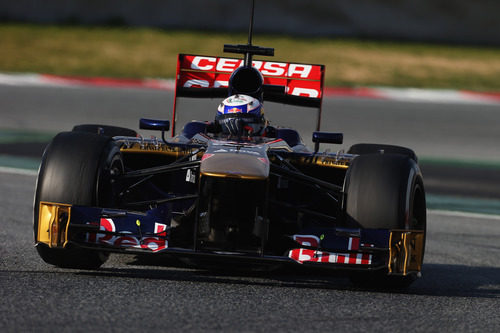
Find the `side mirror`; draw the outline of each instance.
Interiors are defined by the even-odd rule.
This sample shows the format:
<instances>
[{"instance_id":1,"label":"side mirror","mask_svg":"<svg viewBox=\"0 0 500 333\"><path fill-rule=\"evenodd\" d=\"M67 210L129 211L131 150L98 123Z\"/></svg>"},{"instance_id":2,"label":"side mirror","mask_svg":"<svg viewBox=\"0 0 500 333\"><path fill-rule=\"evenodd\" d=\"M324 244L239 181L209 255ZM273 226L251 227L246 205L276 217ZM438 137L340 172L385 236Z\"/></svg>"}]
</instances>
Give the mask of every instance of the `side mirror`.
<instances>
[{"instance_id":1,"label":"side mirror","mask_svg":"<svg viewBox=\"0 0 500 333\"><path fill-rule=\"evenodd\" d=\"M313 132L312 140L315 144L315 152L319 152L319 145L320 143L341 144L343 143L343 133L318 132Z\"/></svg>"},{"instance_id":2,"label":"side mirror","mask_svg":"<svg viewBox=\"0 0 500 333\"><path fill-rule=\"evenodd\" d=\"M140 121L139 128L142 129L151 130L155 130L168 131L170 128L170 121L166 120L161 120L151 119L141 118Z\"/></svg>"},{"instance_id":3,"label":"side mirror","mask_svg":"<svg viewBox=\"0 0 500 333\"><path fill-rule=\"evenodd\" d=\"M170 128L170 121L166 120L160 120L141 118L140 120L139 127L140 129L153 130L160 130L162 133L162 139L166 144L165 133L165 132L169 130Z\"/></svg>"}]
</instances>

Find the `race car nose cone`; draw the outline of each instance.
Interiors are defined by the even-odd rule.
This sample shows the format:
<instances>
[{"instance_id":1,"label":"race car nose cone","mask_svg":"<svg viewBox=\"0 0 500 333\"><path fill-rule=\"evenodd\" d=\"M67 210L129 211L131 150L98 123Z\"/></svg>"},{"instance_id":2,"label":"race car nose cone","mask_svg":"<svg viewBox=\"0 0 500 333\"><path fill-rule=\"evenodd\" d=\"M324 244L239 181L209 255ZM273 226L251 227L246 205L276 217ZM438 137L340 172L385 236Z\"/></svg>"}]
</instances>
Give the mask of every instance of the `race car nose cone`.
<instances>
[{"instance_id":1,"label":"race car nose cone","mask_svg":"<svg viewBox=\"0 0 500 333\"><path fill-rule=\"evenodd\" d=\"M268 157L256 156L250 154L227 152L223 152L214 154L207 158L204 158L201 162L200 171L202 175L217 177L225 177L249 179L266 179L269 175L269 162L267 158Z\"/></svg>"}]
</instances>

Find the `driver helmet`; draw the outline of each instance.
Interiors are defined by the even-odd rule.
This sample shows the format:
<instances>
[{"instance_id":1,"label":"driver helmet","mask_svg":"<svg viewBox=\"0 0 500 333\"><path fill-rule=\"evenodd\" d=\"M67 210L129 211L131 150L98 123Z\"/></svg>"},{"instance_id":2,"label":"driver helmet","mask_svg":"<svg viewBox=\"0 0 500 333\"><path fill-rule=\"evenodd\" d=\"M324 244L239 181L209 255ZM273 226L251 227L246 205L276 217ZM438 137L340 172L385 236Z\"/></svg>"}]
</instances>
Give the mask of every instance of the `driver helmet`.
<instances>
[{"instance_id":1,"label":"driver helmet","mask_svg":"<svg viewBox=\"0 0 500 333\"><path fill-rule=\"evenodd\" d=\"M248 95L241 94L237 94L228 97L219 105L216 120L221 127L223 133L234 135L253 135L251 136L261 135L266 123L261 102L257 99Z\"/></svg>"}]
</instances>

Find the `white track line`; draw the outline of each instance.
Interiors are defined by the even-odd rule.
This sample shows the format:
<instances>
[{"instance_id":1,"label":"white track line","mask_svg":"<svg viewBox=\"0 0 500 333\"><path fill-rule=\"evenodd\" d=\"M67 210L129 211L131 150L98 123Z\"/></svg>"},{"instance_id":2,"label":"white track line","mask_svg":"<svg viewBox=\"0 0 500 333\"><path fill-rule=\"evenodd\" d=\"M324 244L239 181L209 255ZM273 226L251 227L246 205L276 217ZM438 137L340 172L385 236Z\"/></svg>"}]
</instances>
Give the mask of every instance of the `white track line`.
<instances>
[{"instance_id":1,"label":"white track line","mask_svg":"<svg viewBox=\"0 0 500 333\"><path fill-rule=\"evenodd\" d=\"M58 86L58 84L52 83L47 82L43 80L39 74L32 74L28 73L24 74L10 74L0 73L0 85L19 86Z\"/></svg>"},{"instance_id":2,"label":"white track line","mask_svg":"<svg viewBox=\"0 0 500 333\"><path fill-rule=\"evenodd\" d=\"M462 212L457 211L435 210L427 210L428 214L455 217L461 217L468 218L481 219L500 220L500 215L493 215L480 213L476 213Z\"/></svg>"},{"instance_id":3,"label":"white track line","mask_svg":"<svg viewBox=\"0 0 500 333\"><path fill-rule=\"evenodd\" d=\"M38 171L36 170L25 169L9 167L4 167L0 166L0 173L10 174L25 175L32 176L36 176L38 175Z\"/></svg>"},{"instance_id":4,"label":"white track line","mask_svg":"<svg viewBox=\"0 0 500 333\"><path fill-rule=\"evenodd\" d=\"M376 88L377 93L386 99L399 101L414 102L427 102L447 104L451 103L472 104L498 104L500 102L491 98L486 97L469 95L457 90L450 90L438 89L434 90L430 89L410 88Z\"/></svg>"}]
</instances>

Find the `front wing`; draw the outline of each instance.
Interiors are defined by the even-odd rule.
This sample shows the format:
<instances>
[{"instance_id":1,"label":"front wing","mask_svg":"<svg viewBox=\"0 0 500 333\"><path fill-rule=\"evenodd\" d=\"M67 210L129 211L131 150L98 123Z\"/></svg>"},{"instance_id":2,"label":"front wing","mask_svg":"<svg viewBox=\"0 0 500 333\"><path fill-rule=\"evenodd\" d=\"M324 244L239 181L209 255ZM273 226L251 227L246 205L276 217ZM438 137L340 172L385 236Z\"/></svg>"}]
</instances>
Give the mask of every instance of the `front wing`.
<instances>
[{"instance_id":1,"label":"front wing","mask_svg":"<svg viewBox=\"0 0 500 333\"><path fill-rule=\"evenodd\" d=\"M144 213L113 209L109 209L45 202L41 202L38 216L37 244L41 243L52 248L64 248L70 245L113 252L134 253L169 253L181 256L193 256L223 259L269 263L290 263L338 269L371 270L387 269L389 274L402 275L420 272L423 258L424 231L404 230L327 228L307 228L294 235L289 235L295 245L281 256L266 255L263 250L259 253L232 252L199 250L194 240L192 247L169 247L171 233L171 214L167 205L152 209Z\"/></svg>"}]
</instances>

